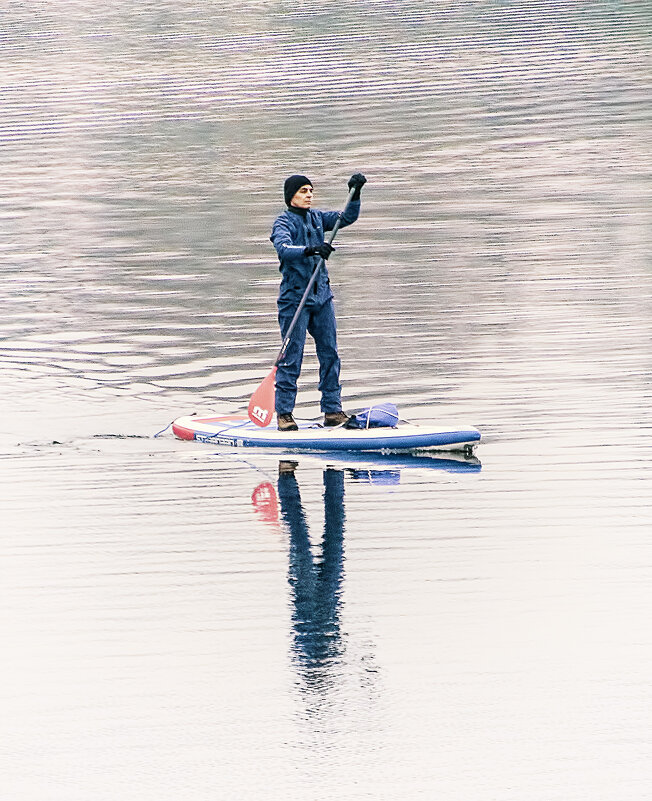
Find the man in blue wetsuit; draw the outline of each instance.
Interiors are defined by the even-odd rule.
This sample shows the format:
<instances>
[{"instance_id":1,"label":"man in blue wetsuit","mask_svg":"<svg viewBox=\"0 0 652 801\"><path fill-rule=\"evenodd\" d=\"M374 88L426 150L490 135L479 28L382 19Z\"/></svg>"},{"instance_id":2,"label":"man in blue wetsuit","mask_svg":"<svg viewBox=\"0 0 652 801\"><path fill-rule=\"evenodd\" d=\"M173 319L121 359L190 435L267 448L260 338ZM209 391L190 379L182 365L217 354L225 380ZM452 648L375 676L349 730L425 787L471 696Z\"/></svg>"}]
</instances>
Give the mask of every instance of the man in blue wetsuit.
<instances>
[{"instance_id":1,"label":"man in blue wetsuit","mask_svg":"<svg viewBox=\"0 0 652 801\"><path fill-rule=\"evenodd\" d=\"M348 419L341 406L340 363L337 348L335 315L328 273L325 262L320 270L291 337L284 359L277 367L275 400L278 428L284 431L298 430L292 414L296 400L297 384L301 369L306 331L314 338L319 362L319 389L321 393L321 410L324 414L324 426L335 426L344 424ZM324 233L333 230L341 212L331 211L325 212L312 209L313 184L305 175L292 175L284 182L284 196L287 208L274 222L270 238L279 256L282 277L277 305L281 336L284 338L310 278L320 258L327 260L334 248L324 241ZM342 214L340 226L344 227L356 221L360 210L360 190L367 180L363 174L355 173L347 184L354 192L350 203Z\"/></svg>"}]
</instances>

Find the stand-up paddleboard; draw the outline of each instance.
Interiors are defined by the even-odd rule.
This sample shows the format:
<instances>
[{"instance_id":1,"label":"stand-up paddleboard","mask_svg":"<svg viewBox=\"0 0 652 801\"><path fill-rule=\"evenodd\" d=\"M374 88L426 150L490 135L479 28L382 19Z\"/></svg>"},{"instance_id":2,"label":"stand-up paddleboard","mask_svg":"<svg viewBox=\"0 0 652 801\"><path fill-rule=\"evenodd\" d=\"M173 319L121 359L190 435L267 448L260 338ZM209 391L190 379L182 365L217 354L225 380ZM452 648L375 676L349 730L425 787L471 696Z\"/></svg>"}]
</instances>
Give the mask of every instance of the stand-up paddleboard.
<instances>
[{"instance_id":1,"label":"stand-up paddleboard","mask_svg":"<svg viewBox=\"0 0 652 801\"><path fill-rule=\"evenodd\" d=\"M323 427L313 422L298 422L299 431L278 431L273 422L269 427L261 428L244 416L231 415L208 417L184 416L172 422L173 433L181 439L238 447L256 447L281 448L293 450L384 451L408 451L427 450L462 451L470 454L479 441L481 434L476 428L466 425L413 424L401 421L394 427L382 427L363 429L349 429L342 427Z\"/></svg>"}]
</instances>

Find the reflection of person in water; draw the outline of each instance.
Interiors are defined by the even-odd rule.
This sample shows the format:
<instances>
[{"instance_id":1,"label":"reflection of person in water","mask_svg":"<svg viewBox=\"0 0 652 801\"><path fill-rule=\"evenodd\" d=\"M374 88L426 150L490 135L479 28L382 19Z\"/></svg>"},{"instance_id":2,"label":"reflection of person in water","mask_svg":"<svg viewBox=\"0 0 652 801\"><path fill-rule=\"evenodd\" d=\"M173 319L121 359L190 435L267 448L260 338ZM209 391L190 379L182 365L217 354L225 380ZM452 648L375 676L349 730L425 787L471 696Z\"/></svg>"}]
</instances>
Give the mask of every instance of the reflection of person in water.
<instances>
[{"instance_id":1,"label":"reflection of person in water","mask_svg":"<svg viewBox=\"0 0 652 801\"><path fill-rule=\"evenodd\" d=\"M292 588L294 606L293 617L294 655L301 667L306 682L314 686L328 685L329 667L342 656L343 651L339 615L343 566L344 496L344 473L327 467L323 472L325 523L320 556L313 556L310 543L309 532L294 471L295 463L282 461L279 466L278 489L282 516L290 531L289 582Z\"/></svg>"}]
</instances>

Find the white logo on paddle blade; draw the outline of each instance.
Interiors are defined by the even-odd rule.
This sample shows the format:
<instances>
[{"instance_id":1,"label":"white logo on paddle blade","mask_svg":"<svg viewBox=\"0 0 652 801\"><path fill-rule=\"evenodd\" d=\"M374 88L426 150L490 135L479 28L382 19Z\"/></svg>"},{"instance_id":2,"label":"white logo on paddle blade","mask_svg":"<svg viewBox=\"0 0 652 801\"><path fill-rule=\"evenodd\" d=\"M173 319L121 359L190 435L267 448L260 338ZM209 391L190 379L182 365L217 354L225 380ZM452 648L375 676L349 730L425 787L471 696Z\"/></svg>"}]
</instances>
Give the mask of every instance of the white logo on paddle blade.
<instances>
[{"instance_id":1,"label":"white logo on paddle blade","mask_svg":"<svg viewBox=\"0 0 652 801\"><path fill-rule=\"evenodd\" d=\"M251 415L261 422L265 422L267 418L268 414L267 410L263 409L259 406L255 405L251 411Z\"/></svg>"}]
</instances>

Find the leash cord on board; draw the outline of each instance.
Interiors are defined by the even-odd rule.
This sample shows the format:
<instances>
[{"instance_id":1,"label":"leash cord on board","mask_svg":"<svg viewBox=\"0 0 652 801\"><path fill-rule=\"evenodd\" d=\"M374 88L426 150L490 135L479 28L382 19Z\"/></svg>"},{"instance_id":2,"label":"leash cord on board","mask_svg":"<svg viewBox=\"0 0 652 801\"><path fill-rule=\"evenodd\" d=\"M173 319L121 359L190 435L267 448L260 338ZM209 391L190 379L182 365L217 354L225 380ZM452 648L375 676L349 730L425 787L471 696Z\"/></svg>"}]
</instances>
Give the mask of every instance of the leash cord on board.
<instances>
[{"instance_id":1,"label":"leash cord on board","mask_svg":"<svg viewBox=\"0 0 652 801\"><path fill-rule=\"evenodd\" d=\"M153 435L153 438L157 438L166 432L172 425L174 421L171 421L166 427L157 433Z\"/></svg>"}]
</instances>

